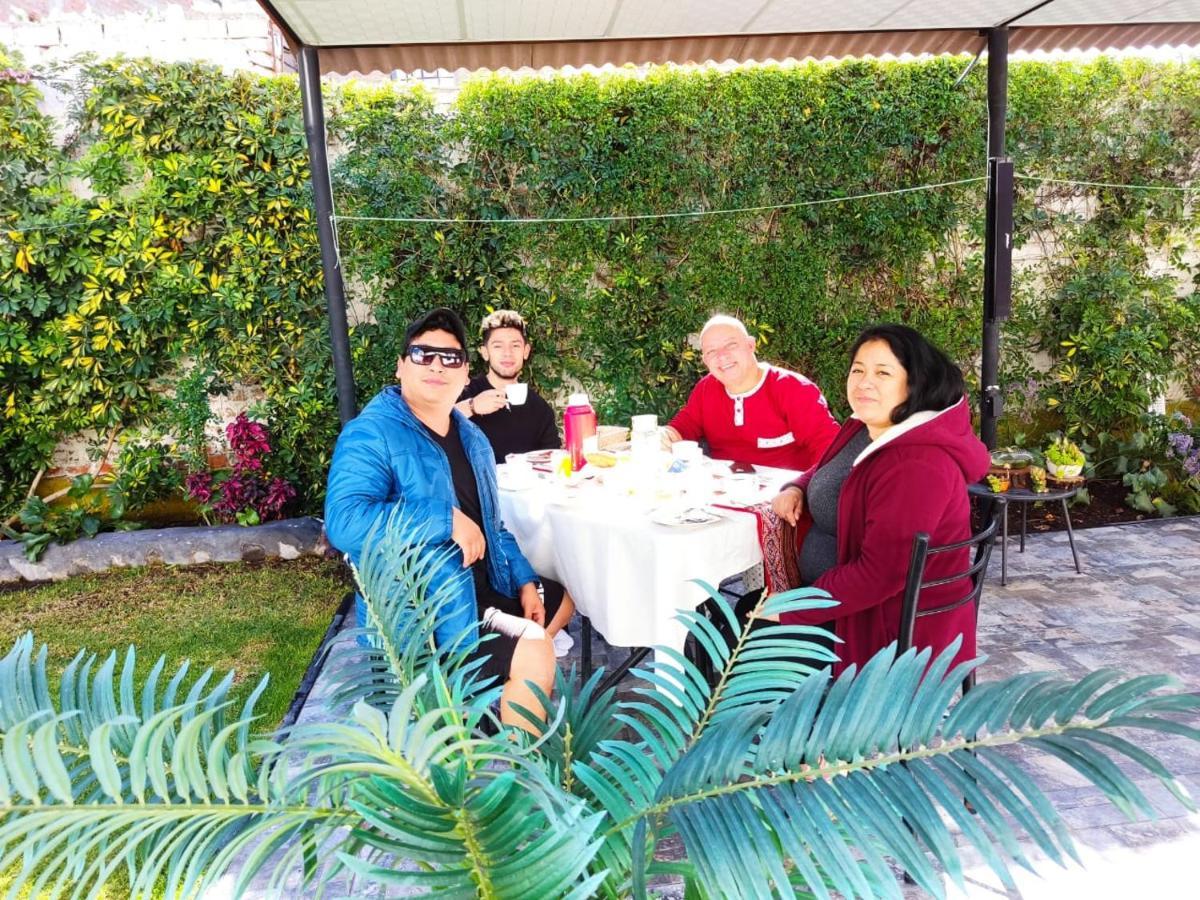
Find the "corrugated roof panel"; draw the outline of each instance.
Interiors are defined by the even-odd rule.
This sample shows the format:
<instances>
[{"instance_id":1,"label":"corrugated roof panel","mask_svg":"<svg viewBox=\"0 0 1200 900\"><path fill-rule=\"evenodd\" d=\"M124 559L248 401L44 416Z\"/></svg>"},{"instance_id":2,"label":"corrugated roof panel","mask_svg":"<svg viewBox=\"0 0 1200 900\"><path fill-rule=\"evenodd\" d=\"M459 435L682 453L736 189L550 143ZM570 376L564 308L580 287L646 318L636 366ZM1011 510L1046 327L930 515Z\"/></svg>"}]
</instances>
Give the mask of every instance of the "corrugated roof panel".
<instances>
[{"instance_id":1,"label":"corrugated roof panel","mask_svg":"<svg viewBox=\"0 0 1200 900\"><path fill-rule=\"evenodd\" d=\"M358 72L425 69L552 67L633 63L734 61L969 52L979 50L978 30L1006 22L1034 5L1034 0L626 0L503 0L258 0L303 42L323 49L320 63L324 72ZM1195 46L1200 44L1200 0L1057 0L1014 22L1009 44L1013 50L1110 49L1156 46Z\"/></svg>"},{"instance_id":2,"label":"corrugated roof panel","mask_svg":"<svg viewBox=\"0 0 1200 900\"><path fill-rule=\"evenodd\" d=\"M582 4L563 3L552 0L460 0L467 26L469 40L510 41L577 39L603 38L614 7L620 5L614 0L603 0Z\"/></svg>"},{"instance_id":3,"label":"corrugated roof panel","mask_svg":"<svg viewBox=\"0 0 1200 900\"><path fill-rule=\"evenodd\" d=\"M1032 25L1124 24L1149 23L1194 22L1200 19L1200 0L1143 0L1139 3L1128 0L1056 0L1022 19L1021 24Z\"/></svg>"}]
</instances>

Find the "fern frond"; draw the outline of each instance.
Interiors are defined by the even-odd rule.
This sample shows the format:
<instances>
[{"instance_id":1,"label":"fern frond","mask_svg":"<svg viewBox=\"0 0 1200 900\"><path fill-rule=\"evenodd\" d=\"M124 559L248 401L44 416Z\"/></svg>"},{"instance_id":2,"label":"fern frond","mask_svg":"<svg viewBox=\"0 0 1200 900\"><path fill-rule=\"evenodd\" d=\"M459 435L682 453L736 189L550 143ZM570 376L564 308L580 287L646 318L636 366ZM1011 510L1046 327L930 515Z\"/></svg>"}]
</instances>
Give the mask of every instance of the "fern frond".
<instances>
[{"instance_id":1,"label":"fern frond","mask_svg":"<svg viewBox=\"0 0 1200 900\"><path fill-rule=\"evenodd\" d=\"M468 705L485 708L497 698L500 685L490 684L479 677L480 660L469 661L476 643L465 634L439 648L434 639L435 631L448 615L461 587L460 580L471 577L468 569L434 587L434 580L452 561L453 549L429 544L430 525L414 524L414 517L399 506L367 535L360 565L354 572L366 610L366 627L351 632L355 645L337 644L331 650L331 670L339 674L333 702L349 706L364 700L385 709L392 705L403 690L431 671L434 664L446 677L424 679L422 683L432 692L416 700L420 709L459 709L462 697L470 701Z\"/></svg>"},{"instance_id":2,"label":"fern frond","mask_svg":"<svg viewBox=\"0 0 1200 900\"><path fill-rule=\"evenodd\" d=\"M961 886L962 868L947 821L953 822L1006 885L1012 885L1009 863L1031 867L1020 842L1027 839L1059 864L1076 854L1057 811L1007 749L1018 744L1042 750L1071 765L1128 814L1149 812L1149 804L1134 782L1109 757L1114 754L1154 775L1190 810L1192 801L1159 760L1110 731L1119 726L1170 728L1180 724L1156 715L1157 711L1190 712L1200 707L1200 698L1176 696L1168 703L1150 692L1166 685L1165 678L1134 678L1102 690L1115 673L1098 674L1077 682L1030 674L979 686L945 715L952 695L973 662L950 669L957 643L929 663L929 653L882 651L859 672L849 669L830 685L827 672L812 676L782 704L751 707L709 728L663 778L657 800L641 813L651 822L664 815L682 835L703 890L716 896L791 896L796 872L817 896L901 896L894 870L902 868L935 897L943 894L935 863ZM783 847L790 869L760 863L777 857L771 847ZM627 829L636 822L627 819L612 828Z\"/></svg>"},{"instance_id":3,"label":"fern frond","mask_svg":"<svg viewBox=\"0 0 1200 900\"><path fill-rule=\"evenodd\" d=\"M553 783L533 761L503 739L494 741L462 732L442 709L420 714L417 704L425 689L423 674L403 691L387 714L361 701L354 707L351 723L303 727L295 729L289 746L314 762L295 784L318 787L318 796L330 796L329 785L336 782L345 790L345 803L362 819L339 853L339 864L362 879L392 885L418 886L501 897L562 896L588 881L590 864L600 845L596 833L602 818ZM412 870L397 864L407 859L421 862Z\"/></svg>"}]
</instances>

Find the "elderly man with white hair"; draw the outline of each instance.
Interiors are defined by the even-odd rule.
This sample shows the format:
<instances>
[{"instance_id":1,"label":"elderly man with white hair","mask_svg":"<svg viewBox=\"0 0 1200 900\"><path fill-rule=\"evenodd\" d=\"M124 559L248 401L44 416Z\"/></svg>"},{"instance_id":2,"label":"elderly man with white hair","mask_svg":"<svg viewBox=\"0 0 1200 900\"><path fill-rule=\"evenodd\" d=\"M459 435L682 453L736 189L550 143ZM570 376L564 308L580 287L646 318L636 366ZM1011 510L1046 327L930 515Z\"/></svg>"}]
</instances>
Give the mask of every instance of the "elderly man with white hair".
<instances>
[{"instance_id":1,"label":"elderly man with white hair","mask_svg":"<svg viewBox=\"0 0 1200 900\"><path fill-rule=\"evenodd\" d=\"M713 458L803 471L815 465L840 429L819 388L811 381L798 373L757 361L756 343L740 320L728 315L715 315L706 322L700 333L701 356L709 372L693 389L686 404L665 430L668 441L686 440L705 441Z\"/></svg>"}]
</instances>

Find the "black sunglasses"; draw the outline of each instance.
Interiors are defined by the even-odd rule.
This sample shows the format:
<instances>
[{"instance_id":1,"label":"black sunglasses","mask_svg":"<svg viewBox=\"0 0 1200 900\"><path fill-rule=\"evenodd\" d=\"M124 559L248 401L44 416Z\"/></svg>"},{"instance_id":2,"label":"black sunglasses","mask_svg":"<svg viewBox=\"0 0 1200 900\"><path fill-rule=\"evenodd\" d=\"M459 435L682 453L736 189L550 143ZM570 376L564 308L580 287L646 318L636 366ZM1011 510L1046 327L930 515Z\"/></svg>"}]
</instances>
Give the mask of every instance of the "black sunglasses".
<instances>
[{"instance_id":1,"label":"black sunglasses","mask_svg":"<svg viewBox=\"0 0 1200 900\"><path fill-rule=\"evenodd\" d=\"M439 359L440 364L445 368L454 369L462 367L466 362L466 352L456 348L442 348L419 345L410 345L406 351L406 355L417 366L427 366L431 365L435 356Z\"/></svg>"}]
</instances>

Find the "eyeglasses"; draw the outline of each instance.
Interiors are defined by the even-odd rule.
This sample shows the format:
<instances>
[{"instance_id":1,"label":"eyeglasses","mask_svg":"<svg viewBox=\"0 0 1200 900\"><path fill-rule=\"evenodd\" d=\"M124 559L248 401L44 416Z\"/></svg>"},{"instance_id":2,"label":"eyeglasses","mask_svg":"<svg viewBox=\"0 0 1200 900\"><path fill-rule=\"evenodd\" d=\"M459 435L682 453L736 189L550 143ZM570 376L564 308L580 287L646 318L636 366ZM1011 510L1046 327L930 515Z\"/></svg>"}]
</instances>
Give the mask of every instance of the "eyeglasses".
<instances>
[{"instance_id":1,"label":"eyeglasses","mask_svg":"<svg viewBox=\"0 0 1200 900\"><path fill-rule=\"evenodd\" d=\"M707 350L702 353L702 358L706 363L711 362L722 355L730 355L736 352L740 347L740 343L735 340L731 340L720 347Z\"/></svg>"},{"instance_id":2,"label":"eyeglasses","mask_svg":"<svg viewBox=\"0 0 1200 900\"><path fill-rule=\"evenodd\" d=\"M417 366L431 366L435 355L444 368L455 369L462 367L466 362L466 352L456 348L442 348L419 345L410 345L406 351L406 355Z\"/></svg>"}]
</instances>

